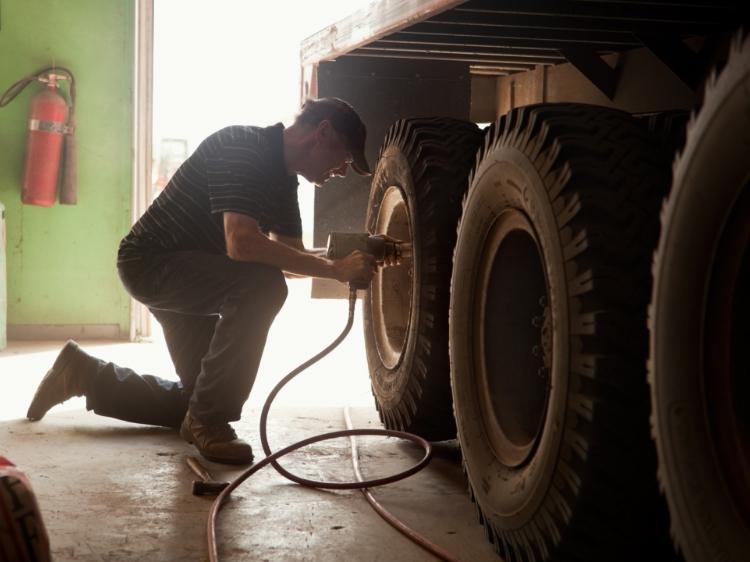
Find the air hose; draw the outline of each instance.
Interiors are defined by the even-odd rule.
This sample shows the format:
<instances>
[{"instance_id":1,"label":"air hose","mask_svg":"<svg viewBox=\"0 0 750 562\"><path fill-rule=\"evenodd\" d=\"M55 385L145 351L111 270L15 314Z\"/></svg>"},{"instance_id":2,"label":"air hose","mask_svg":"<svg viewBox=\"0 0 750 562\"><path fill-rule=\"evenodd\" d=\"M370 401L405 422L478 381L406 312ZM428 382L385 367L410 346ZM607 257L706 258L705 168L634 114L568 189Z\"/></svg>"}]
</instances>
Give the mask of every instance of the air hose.
<instances>
[{"instance_id":1,"label":"air hose","mask_svg":"<svg viewBox=\"0 0 750 562\"><path fill-rule=\"evenodd\" d=\"M210 562L218 562L218 548L216 540L216 521L218 513L233 490L256 472L270 464L278 472L286 478L304 486L325 489L360 489L378 514L394 527L410 539L442 560L453 562L458 560L440 547L418 534L396 518L374 499L368 488L392 483L412 475L424 468L431 461L432 451L430 443L420 437L410 433L392 430L378 429L352 429L348 411L344 411L348 430L330 432L307 438L272 453L267 439L267 420L270 408L279 391L290 381L309 367L327 355L345 339L352 327L356 300L356 288L350 288L348 321L343 331L330 345L313 357L296 368L283 378L270 392L263 406L260 418L260 438L265 457L243 472L226 487L214 500L209 511L207 523L207 537ZM352 446L352 461L357 480L353 482L335 482L315 481L300 477L284 469L277 461L282 456L316 442L349 436ZM363 435L394 437L408 440L422 447L425 453L422 459L410 468L394 475L370 480L363 480L358 464L356 444L354 437Z\"/></svg>"}]
</instances>

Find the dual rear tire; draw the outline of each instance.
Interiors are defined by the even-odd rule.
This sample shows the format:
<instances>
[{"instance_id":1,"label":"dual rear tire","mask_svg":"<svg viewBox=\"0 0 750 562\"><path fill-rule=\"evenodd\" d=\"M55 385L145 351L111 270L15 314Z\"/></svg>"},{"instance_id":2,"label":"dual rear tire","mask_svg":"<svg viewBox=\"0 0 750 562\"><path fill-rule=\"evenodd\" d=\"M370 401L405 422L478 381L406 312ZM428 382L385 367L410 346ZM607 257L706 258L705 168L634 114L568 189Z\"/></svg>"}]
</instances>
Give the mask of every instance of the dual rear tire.
<instances>
[{"instance_id":1,"label":"dual rear tire","mask_svg":"<svg viewBox=\"0 0 750 562\"><path fill-rule=\"evenodd\" d=\"M662 234L654 262L654 285L650 315L650 344L649 378L653 410L652 428L658 451L660 483L669 503L674 540L688 562L742 561L750 559L750 414L746 406L750 391L750 373L745 332L750 314L750 89L750 41L737 39L727 64L719 77L710 79L702 108L689 124L685 149L675 163L673 189L662 211Z\"/></svg>"},{"instance_id":2,"label":"dual rear tire","mask_svg":"<svg viewBox=\"0 0 750 562\"><path fill-rule=\"evenodd\" d=\"M493 127L472 177L458 233L452 281L449 342L454 407L466 473L487 534L504 560L634 560L647 548L655 559L670 560L667 510L657 488L655 451L649 435L648 412L646 312L650 295L650 263L659 232L658 211L669 184L669 156L630 115L605 108L572 104L529 106L512 111Z\"/></svg>"},{"instance_id":3,"label":"dual rear tire","mask_svg":"<svg viewBox=\"0 0 750 562\"><path fill-rule=\"evenodd\" d=\"M467 188L467 179L483 136L476 125L455 119L435 118L402 120L395 123L387 133L374 174L368 203L367 228L370 233L386 234L411 245L411 255L397 267L382 268L377 272L365 299L363 311L367 358L372 388L380 418L387 428L412 432L432 440L454 439L456 431L451 402L448 350L448 311L453 252L462 199Z\"/></svg>"},{"instance_id":4,"label":"dual rear tire","mask_svg":"<svg viewBox=\"0 0 750 562\"><path fill-rule=\"evenodd\" d=\"M750 124L723 122L714 115L729 103L735 116L747 105L746 88L717 88L734 95L707 104L696 122L676 171L675 188L665 209L652 295L652 258L660 236L659 210L670 187L672 150L681 140L659 138L631 116L612 109L574 104L529 106L511 111L488 130L474 162L483 135L472 125L451 120L407 120L393 126L384 145L369 200L368 229L402 239L413 245L413 258L399 268L379 272L365 303L365 336L373 390L385 426L415 432L434 440L459 436L471 493L487 534L505 561L598 560L675 559L669 536L669 515L657 481L657 446L659 480L671 507L673 536L689 561L738 560L749 551L747 473L750 462L747 416L739 415L739 397L747 395L738 335L750 309L741 287L750 284L747 250L750 233L747 157L712 173L722 156L722 131L734 131L736 147ZM645 371L649 352L648 309L651 302L650 379ZM728 187L711 191L705 187L712 177ZM718 138L703 142L699 129ZM709 372L725 373L717 379L705 376ZM717 200L700 203L708 192ZM712 338L701 342L706 326ZM673 241L692 240L688 248Z\"/></svg>"}]
</instances>

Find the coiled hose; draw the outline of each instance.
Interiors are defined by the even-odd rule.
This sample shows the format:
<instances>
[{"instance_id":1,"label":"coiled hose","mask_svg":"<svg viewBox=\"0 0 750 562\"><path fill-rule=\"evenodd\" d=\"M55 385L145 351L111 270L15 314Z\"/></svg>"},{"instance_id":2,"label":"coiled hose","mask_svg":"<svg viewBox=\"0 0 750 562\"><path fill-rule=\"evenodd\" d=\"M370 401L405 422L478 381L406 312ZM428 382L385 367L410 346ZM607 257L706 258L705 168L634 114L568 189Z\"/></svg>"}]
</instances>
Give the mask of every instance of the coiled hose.
<instances>
[{"instance_id":1,"label":"coiled hose","mask_svg":"<svg viewBox=\"0 0 750 562\"><path fill-rule=\"evenodd\" d=\"M271 391L264 404L260 418L260 436L262 447L266 457L243 472L235 479L216 497L209 511L207 523L207 537L210 562L218 562L218 548L216 540L216 519L219 511L233 490L255 473L269 464L284 477L304 486L327 489L360 489L373 507L386 521L413 541L439 558L451 562L459 562L449 553L420 535L396 518L374 499L368 488L395 482L414 474L425 467L431 461L432 451L430 443L416 435L399 431L379 429L352 429L348 411L344 411L348 430L330 432L310 437L288 446L274 453L270 449L267 437L267 419L270 408L279 391L290 381L303 371L327 355L345 339L352 327L356 300L356 289L350 287L348 321L343 331L332 343L319 353L290 372ZM311 480L294 475L278 464L277 459L293 451L317 442L349 436L352 444L352 461L357 480L353 482L328 482ZM369 480L363 480L359 468L354 437L362 435L396 437L408 440L421 446L425 452L424 457L414 466L395 475Z\"/></svg>"}]
</instances>

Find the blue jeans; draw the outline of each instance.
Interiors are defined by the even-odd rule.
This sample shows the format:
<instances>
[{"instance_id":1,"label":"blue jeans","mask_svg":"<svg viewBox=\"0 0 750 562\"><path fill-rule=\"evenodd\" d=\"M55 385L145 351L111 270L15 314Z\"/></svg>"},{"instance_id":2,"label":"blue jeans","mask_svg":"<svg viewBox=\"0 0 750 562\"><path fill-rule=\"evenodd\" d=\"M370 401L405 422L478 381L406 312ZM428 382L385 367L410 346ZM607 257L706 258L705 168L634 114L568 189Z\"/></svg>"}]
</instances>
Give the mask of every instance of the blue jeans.
<instances>
[{"instance_id":1,"label":"blue jeans","mask_svg":"<svg viewBox=\"0 0 750 562\"><path fill-rule=\"evenodd\" d=\"M196 419L206 424L222 423L239 420L242 408L252 389L270 326L287 297L287 287L282 272L276 268L256 263L236 261L224 255L198 251L145 253L141 260L127 262L118 266L120 277L125 287L134 298L147 306L162 326L168 349L180 382L170 381L151 375L140 375L127 368L100 361L87 391L87 407L99 414L133 422L178 428L188 408Z\"/></svg>"}]
</instances>

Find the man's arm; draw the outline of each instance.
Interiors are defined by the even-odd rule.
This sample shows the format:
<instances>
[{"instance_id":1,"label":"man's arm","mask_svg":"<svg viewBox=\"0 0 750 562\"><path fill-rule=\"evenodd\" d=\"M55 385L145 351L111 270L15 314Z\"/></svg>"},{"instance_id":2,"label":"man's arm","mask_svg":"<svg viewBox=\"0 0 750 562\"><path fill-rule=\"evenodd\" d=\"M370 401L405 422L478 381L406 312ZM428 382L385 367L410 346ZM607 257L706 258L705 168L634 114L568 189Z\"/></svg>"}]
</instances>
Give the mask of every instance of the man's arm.
<instances>
[{"instance_id":1,"label":"man's arm","mask_svg":"<svg viewBox=\"0 0 750 562\"><path fill-rule=\"evenodd\" d=\"M327 248L305 248L302 238L280 235L272 231L269 236L271 240L276 241L296 249L302 252L320 257L325 257L327 252ZM308 276L285 271L284 273L286 278L307 278Z\"/></svg>"},{"instance_id":2,"label":"man's arm","mask_svg":"<svg viewBox=\"0 0 750 562\"><path fill-rule=\"evenodd\" d=\"M288 245L279 240L272 240L263 234L256 220L244 214L224 211L223 216L227 253L229 257L236 260L262 263L276 267L284 271L303 276L331 278L343 282L362 279L370 280L376 266L373 257L361 252L355 252L340 260L331 260L305 252L301 240L295 243L294 238L285 237L295 245Z\"/></svg>"}]
</instances>

